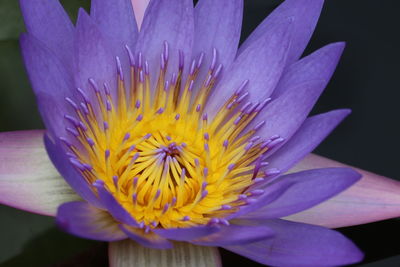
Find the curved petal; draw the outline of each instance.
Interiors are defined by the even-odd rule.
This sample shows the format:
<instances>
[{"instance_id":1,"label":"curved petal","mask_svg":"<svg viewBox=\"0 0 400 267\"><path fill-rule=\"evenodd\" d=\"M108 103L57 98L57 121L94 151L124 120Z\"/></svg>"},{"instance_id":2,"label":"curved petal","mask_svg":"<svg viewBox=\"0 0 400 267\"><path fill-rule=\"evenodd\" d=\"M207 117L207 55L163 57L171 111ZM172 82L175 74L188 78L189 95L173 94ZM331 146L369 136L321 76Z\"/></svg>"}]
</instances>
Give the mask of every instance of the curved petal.
<instances>
[{"instance_id":1,"label":"curved petal","mask_svg":"<svg viewBox=\"0 0 400 267\"><path fill-rule=\"evenodd\" d=\"M286 180L294 184L280 196L270 203L265 205L259 209L241 216L240 218L255 219L267 219L278 218L290 215L309 208L318 204L336 195L351 186L361 178L361 175L349 168L326 168L322 169L314 169L285 175L278 178L280 180ZM269 188L268 184L265 188Z\"/></svg>"},{"instance_id":2,"label":"curved petal","mask_svg":"<svg viewBox=\"0 0 400 267\"><path fill-rule=\"evenodd\" d=\"M275 182L269 185L262 191L264 191L262 195L256 198L249 198L245 201L248 201L247 205L241 206L238 211L226 217L228 220L239 217L243 216L245 214L252 212L261 208L278 199L288 190L293 186L293 182L288 179L280 179Z\"/></svg>"},{"instance_id":3,"label":"curved petal","mask_svg":"<svg viewBox=\"0 0 400 267\"><path fill-rule=\"evenodd\" d=\"M56 223L59 227L65 231L71 234L84 238L102 241L119 241L127 238L127 236L119 229L118 224L107 211L98 209L85 202L78 201L74 202L69 202L61 205L58 210Z\"/></svg>"},{"instance_id":4,"label":"curved petal","mask_svg":"<svg viewBox=\"0 0 400 267\"><path fill-rule=\"evenodd\" d=\"M278 84L272 95L272 98L276 98L283 94L287 89L292 87L297 84L312 80L321 80L325 82L324 87L327 85L334 72L345 47L345 43L340 42L327 45L321 48L291 65L286 69L284 74Z\"/></svg>"},{"instance_id":5,"label":"curved petal","mask_svg":"<svg viewBox=\"0 0 400 267\"><path fill-rule=\"evenodd\" d=\"M237 53L240 38L243 13L243 0L222 0L218 1L208 0L201 0L196 5L194 14L195 38L192 57L199 63L200 56L202 59L202 63L197 74L197 78L194 82L193 90L194 94L203 86L204 81L208 78L209 72L218 69L220 65L225 69L229 68Z\"/></svg>"},{"instance_id":6,"label":"curved petal","mask_svg":"<svg viewBox=\"0 0 400 267\"><path fill-rule=\"evenodd\" d=\"M220 230L218 227L212 226L197 226L199 227L180 228L158 229L153 229L153 232L165 238L178 241L189 241L195 239L212 234L216 233Z\"/></svg>"},{"instance_id":7,"label":"curved petal","mask_svg":"<svg viewBox=\"0 0 400 267\"><path fill-rule=\"evenodd\" d=\"M318 80L313 80L293 85L283 94L267 105L258 117L268 122L263 125L256 133L267 138L277 135L287 141L298 129L304 121L319 97L325 87L324 81ZM273 148L267 153L270 154L278 148L279 146Z\"/></svg>"},{"instance_id":8,"label":"curved petal","mask_svg":"<svg viewBox=\"0 0 400 267\"><path fill-rule=\"evenodd\" d=\"M219 62L226 68L231 64L235 57L238 47L240 37L243 11L243 0L221 0L217 1L209 0L200 0L196 5L194 14L195 20L195 38L193 55L196 59L203 51L205 55L203 62L203 75L200 74L200 78L204 76L212 60L214 47L217 51L218 64Z\"/></svg>"},{"instance_id":9,"label":"curved petal","mask_svg":"<svg viewBox=\"0 0 400 267\"><path fill-rule=\"evenodd\" d=\"M146 233L145 230L134 227L132 227L124 225L120 225L120 229L131 239L137 242L141 245L148 248L157 249L169 249L173 248L173 244L171 242L164 238L150 231L151 232Z\"/></svg>"},{"instance_id":10,"label":"curved petal","mask_svg":"<svg viewBox=\"0 0 400 267\"><path fill-rule=\"evenodd\" d=\"M269 168L273 168L277 169L282 173L286 172L290 168L317 147L320 142L350 113L350 110L344 109L340 110L336 110L307 118L303 124L295 134L278 150L266 160L269 162Z\"/></svg>"},{"instance_id":11,"label":"curved petal","mask_svg":"<svg viewBox=\"0 0 400 267\"><path fill-rule=\"evenodd\" d=\"M47 45L52 52L59 56L63 63L67 65L69 69L72 68L72 60L74 36L74 27L68 15L63 8L59 1L51 0L20 0L20 5L27 31L34 36Z\"/></svg>"},{"instance_id":12,"label":"curved petal","mask_svg":"<svg viewBox=\"0 0 400 267\"><path fill-rule=\"evenodd\" d=\"M43 142L44 130L31 130L29 131L7 132L0 133L0 203L5 205L35 213L51 216L55 216L57 211L57 207L65 202L79 200L79 197L64 180L53 166L47 155Z\"/></svg>"},{"instance_id":13,"label":"curved petal","mask_svg":"<svg viewBox=\"0 0 400 267\"><path fill-rule=\"evenodd\" d=\"M30 81L36 95L38 102L38 107L47 129L53 137L65 136L64 114L69 113L69 106L65 105L65 97L70 95L71 90L73 86L72 78L63 65L53 52L48 49L45 44L29 34L22 34L20 38L20 43L23 57Z\"/></svg>"},{"instance_id":14,"label":"curved petal","mask_svg":"<svg viewBox=\"0 0 400 267\"><path fill-rule=\"evenodd\" d=\"M250 81L245 89L249 91L248 101L256 102L261 101L270 96L278 82L283 72L286 62L286 58L290 42L292 31L292 21L288 18L287 20L275 26L269 34L265 33L262 38L248 46L235 60L229 68L225 72L221 80L211 94L207 108L207 113L212 117L217 113L219 109L246 80Z\"/></svg>"},{"instance_id":15,"label":"curved petal","mask_svg":"<svg viewBox=\"0 0 400 267\"><path fill-rule=\"evenodd\" d=\"M293 34L292 41L288 55L287 62L289 64L295 61L300 57L307 45L310 39L318 20L323 4L324 0L286 0L267 17L256 29L243 44L240 49L240 53L259 40L267 32L276 25L283 22L289 17L293 19Z\"/></svg>"},{"instance_id":16,"label":"curved petal","mask_svg":"<svg viewBox=\"0 0 400 267\"><path fill-rule=\"evenodd\" d=\"M135 15L137 25L140 30L144 16L145 12L145 11L150 1L151 0L131 0L131 3L133 7Z\"/></svg>"},{"instance_id":17,"label":"curved petal","mask_svg":"<svg viewBox=\"0 0 400 267\"><path fill-rule=\"evenodd\" d=\"M116 88L117 78L116 61L111 52L110 42L105 37L98 27L94 20L81 8L79 10L76 28L76 38L74 54L76 63L75 78L76 86L84 90L88 94L94 96L89 99L96 99L92 89L89 89L89 79L91 78L95 80L98 85L103 85L103 83L107 83L110 88L113 98L117 100Z\"/></svg>"},{"instance_id":18,"label":"curved petal","mask_svg":"<svg viewBox=\"0 0 400 267\"><path fill-rule=\"evenodd\" d=\"M194 25L193 4L193 0L171 0L167 1L159 0L152 0L147 7L137 42L136 52L141 52L144 60L148 61L152 88L154 88L160 68L160 56L163 51L164 43L168 42L168 62L167 79L170 79L170 75L175 72L177 75L180 63L180 50L183 55L183 65L188 69L190 62L192 49L194 38Z\"/></svg>"},{"instance_id":19,"label":"curved petal","mask_svg":"<svg viewBox=\"0 0 400 267\"><path fill-rule=\"evenodd\" d=\"M355 168L358 172L362 174L362 179L345 191L335 197L312 208L290 216L285 218L289 220L319 225L332 228L342 227L372 222L396 217L400 217L400 182L395 180L390 179L362 170ZM311 154L289 171L296 171L313 168L330 167L343 167L347 165L316 155Z\"/></svg>"},{"instance_id":20,"label":"curved petal","mask_svg":"<svg viewBox=\"0 0 400 267\"><path fill-rule=\"evenodd\" d=\"M196 267L200 266L215 267L221 267L221 261L217 248L196 246L186 243L176 243L173 249L165 250L161 250L149 249L139 245L129 240L123 241L109 243L109 263L110 267L120 267L143 266L163 266L186 267Z\"/></svg>"},{"instance_id":21,"label":"curved petal","mask_svg":"<svg viewBox=\"0 0 400 267\"><path fill-rule=\"evenodd\" d=\"M310 266L340 266L355 263L361 261L363 257L363 253L348 239L338 232L321 227L281 220L268 220L266 221L253 222L250 224L260 224L265 225L273 229L276 234L275 238L268 239L260 242L239 246L226 246L224 248L238 254L251 259L260 263L275 266L297 266L301 267Z\"/></svg>"},{"instance_id":22,"label":"curved petal","mask_svg":"<svg viewBox=\"0 0 400 267\"><path fill-rule=\"evenodd\" d=\"M232 225L224 227L218 232L191 242L191 243L204 246L229 246L242 245L257 242L274 236L274 231L266 226L254 226Z\"/></svg>"},{"instance_id":23,"label":"curved petal","mask_svg":"<svg viewBox=\"0 0 400 267\"><path fill-rule=\"evenodd\" d=\"M260 133L264 133L266 138L270 137L272 132L277 130L281 133L275 133L286 139L278 144L266 154L271 155L287 142L293 133L297 131L299 125L308 113L325 87L328 83L337 65L345 45L344 43L333 43L322 48L288 67L280 80L271 97L273 100L262 112L257 119L250 123L249 128L255 127L261 118L269 122L267 126L262 127ZM274 117L272 125L269 120L269 115ZM281 122L279 114L284 118ZM294 100L296 104L289 103ZM290 120L286 119L290 116Z\"/></svg>"},{"instance_id":24,"label":"curved petal","mask_svg":"<svg viewBox=\"0 0 400 267\"><path fill-rule=\"evenodd\" d=\"M104 206L113 217L116 220L121 223L126 224L132 226L138 226L137 222L135 220L121 205L114 197L114 196L105 189L104 184L99 184L99 182L95 182L95 186L97 189L98 195L100 199L100 200Z\"/></svg>"},{"instance_id":25,"label":"curved petal","mask_svg":"<svg viewBox=\"0 0 400 267\"><path fill-rule=\"evenodd\" d=\"M112 1L104 0L92 0L90 14L99 29L103 34L112 44L113 50L117 56L122 57L122 56L126 57L125 45L128 45L132 49L135 47L138 31L132 4L130 0L116 0Z\"/></svg>"},{"instance_id":26,"label":"curved petal","mask_svg":"<svg viewBox=\"0 0 400 267\"><path fill-rule=\"evenodd\" d=\"M91 204L97 207L102 208L103 206L95 194L91 187L82 176L72 165L63 149L63 145L58 140L52 141L46 134L44 137L44 142L47 153L52 162L64 179L72 188L76 193Z\"/></svg>"},{"instance_id":27,"label":"curved petal","mask_svg":"<svg viewBox=\"0 0 400 267\"><path fill-rule=\"evenodd\" d=\"M113 55L119 57L124 74L124 79L129 80L130 78L130 63L128 54L125 46L128 46L132 51L135 47L138 35L138 30L132 5L131 0L115 0L111 1L107 0L91 0L91 9L90 14L101 32L111 45L112 49Z\"/></svg>"}]
</instances>

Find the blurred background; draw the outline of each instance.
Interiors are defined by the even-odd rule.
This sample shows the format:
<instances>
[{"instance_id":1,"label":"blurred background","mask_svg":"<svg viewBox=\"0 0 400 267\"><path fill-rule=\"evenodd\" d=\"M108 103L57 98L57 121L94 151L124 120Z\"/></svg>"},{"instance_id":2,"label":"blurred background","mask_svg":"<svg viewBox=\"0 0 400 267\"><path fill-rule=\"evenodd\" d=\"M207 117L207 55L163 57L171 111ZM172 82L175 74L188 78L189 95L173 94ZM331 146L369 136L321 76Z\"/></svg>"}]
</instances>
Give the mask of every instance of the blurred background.
<instances>
[{"instance_id":1,"label":"blurred background","mask_svg":"<svg viewBox=\"0 0 400 267\"><path fill-rule=\"evenodd\" d=\"M321 155L389 177L399 180L400 122L400 73L400 52L399 21L400 2L395 0L327 0L315 33L305 53L305 55L331 42L346 41L347 47L335 75L314 109L313 114L324 112L338 108L351 108L354 112L314 151ZM107 244L80 239L68 235L55 228L52 218L30 214L0 205L0 266L107 266ZM17 38L24 28L17 0L0 0L0 131L8 131L43 128L21 58ZM365 262L353 266L373 267L378 266L400 266L400 220L394 219L381 222L340 229L341 232L353 240L366 254ZM259 23L282 1L278 0L245 0L245 9L242 36L243 41ZM230 266L242 264L248 266L262 266L226 251L222 251L224 266ZM63 0L62 2L74 20L79 6L89 8L90 0Z\"/></svg>"}]
</instances>

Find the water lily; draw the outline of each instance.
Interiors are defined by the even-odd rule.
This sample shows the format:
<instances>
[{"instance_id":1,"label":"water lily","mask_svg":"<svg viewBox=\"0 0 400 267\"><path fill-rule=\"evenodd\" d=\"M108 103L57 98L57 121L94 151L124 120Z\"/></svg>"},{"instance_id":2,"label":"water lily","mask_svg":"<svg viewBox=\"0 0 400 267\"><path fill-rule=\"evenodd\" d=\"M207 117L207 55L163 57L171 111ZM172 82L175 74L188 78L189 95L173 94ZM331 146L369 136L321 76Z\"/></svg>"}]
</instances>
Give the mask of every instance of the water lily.
<instances>
[{"instance_id":1,"label":"water lily","mask_svg":"<svg viewBox=\"0 0 400 267\"><path fill-rule=\"evenodd\" d=\"M217 265L219 259L213 247L222 247L261 263L277 266L318 266L350 264L362 260L362 254L353 243L337 232L320 226L334 227L361 223L398 216L399 212L398 183L367 173L363 177L352 169L311 156L301 161L349 114L349 110L336 110L307 118L309 112L331 77L344 47L343 43L330 44L299 60L316 24L323 1L287 0L268 17L238 49L243 4L241 0L200 0L194 9L191 0L149 1L139 32L130 0L92 0L90 15L81 8L75 27L57 0L20 0L27 30L21 37L22 52L46 130L1 133L0 198L1 203L33 212L56 217L57 223L63 230L80 237L110 242L110 265L115 266L132 266L143 261L155 263L167 258L172 266ZM192 257L179 257L186 252ZM19 168L23 164L30 168Z\"/></svg>"}]
</instances>

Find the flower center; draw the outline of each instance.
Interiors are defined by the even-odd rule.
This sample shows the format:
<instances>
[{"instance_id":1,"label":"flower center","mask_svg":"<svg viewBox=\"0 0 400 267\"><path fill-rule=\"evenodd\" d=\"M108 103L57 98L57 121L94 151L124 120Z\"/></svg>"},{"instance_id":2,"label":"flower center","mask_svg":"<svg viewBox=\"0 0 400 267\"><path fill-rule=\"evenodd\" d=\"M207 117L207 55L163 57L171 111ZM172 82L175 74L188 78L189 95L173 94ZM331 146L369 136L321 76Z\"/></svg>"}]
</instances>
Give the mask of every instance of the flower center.
<instances>
[{"instance_id":1,"label":"flower center","mask_svg":"<svg viewBox=\"0 0 400 267\"><path fill-rule=\"evenodd\" d=\"M183 78L183 63L168 81L166 73L168 61L168 46L165 42L161 57L160 72L154 91L151 90L149 68L148 64L139 52L137 64L128 48L131 63L129 88L125 88L125 82L121 66L117 57L118 81L117 93L113 95L106 84L102 92L94 80L89 80L94 92L87 92L78 89L83 101L79 106L70 98L66 98L77 113L73 116L64 116L73 126L66 129L74 138L62 138L70 150L69 154L71 163L79 170L90 185L100 180L105 187L114 197L134 218L137 222L149 229L157 227L167 228L176 227L187 227L212 223L228 223L224 218L248 203L249 199L261 193L260 190L251 190L252 185L264 179L262 157L267 150L283 140L276 136L268 140L262 140L254 135L264 121L247 130L249 124L265 106L269 99L259 103L242 103L248 94L245 90L247 81L227 100L213 120L209 121L204 109L210 91L213 87L222 69L222 65L216 66L217 53L215 49L213 59L205 79L198 90L194 92L204 55L193 61L188 76Z\"/></svg>"}]
</instances>

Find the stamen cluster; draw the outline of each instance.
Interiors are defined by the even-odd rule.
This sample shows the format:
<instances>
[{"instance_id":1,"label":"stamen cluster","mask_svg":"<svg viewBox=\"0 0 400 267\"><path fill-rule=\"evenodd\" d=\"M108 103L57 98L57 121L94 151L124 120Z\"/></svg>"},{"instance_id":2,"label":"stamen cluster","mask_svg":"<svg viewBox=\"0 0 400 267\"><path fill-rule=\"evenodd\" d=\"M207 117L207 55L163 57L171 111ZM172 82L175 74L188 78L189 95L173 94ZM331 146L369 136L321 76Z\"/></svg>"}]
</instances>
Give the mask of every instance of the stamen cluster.
<instances>
[{"instance_id":1,"label":"stamen cluster","mask_svg":"<svg viewBox=\"0 0 400 267\"><path fill-rule=\"evenodd\" d=\"M139 224L149 230L158 227L167 228L192 226L217 223L229 224L225 217L247 204L264 191L251 188L275 170L264 170L263 156L266 151L284 140L277 135L265 141L255 134L265 121L260 122L250 129L249 125L271 99L266 99L260 103L243 103L248 94L245 89L249 81L244 81L236 91L221 108L211 122L204 109L208 97L222 70L222 65L217 65L217 52L214 48L212 60L205 78L198 76L203 63L204 53L192 62L188 75L184 75L183 53L180 53L179 70L167 79L168 59L168 44L164 43L163 51L160 56L160 66L158 78L153 86L150 81L149 64L140 52L135 58L130 50L126 46L130 61L130 79L125 79L119 58L117 58L117 92L112 92L107 84L103 84L103 91L93 79L88 79L93 91L78 89L79 97L65 99L73 107L75 114L64 115L71 124L66 130L72 135L62 139L68 147L71 164L78 170L90 185L100 182L134 218ZM199 78L205 80L199 87Z\"/></svg>"}]
</instances>

